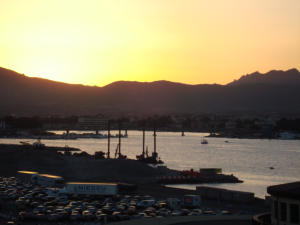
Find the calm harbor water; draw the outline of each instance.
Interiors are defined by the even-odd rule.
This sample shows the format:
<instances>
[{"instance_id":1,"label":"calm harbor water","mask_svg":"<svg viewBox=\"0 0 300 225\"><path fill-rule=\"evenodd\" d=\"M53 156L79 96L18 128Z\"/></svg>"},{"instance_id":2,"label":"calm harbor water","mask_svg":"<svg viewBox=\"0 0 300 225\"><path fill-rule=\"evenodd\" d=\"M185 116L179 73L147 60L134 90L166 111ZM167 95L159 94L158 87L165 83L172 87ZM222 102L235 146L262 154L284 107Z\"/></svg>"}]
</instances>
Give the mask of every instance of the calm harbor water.
<instances>
[{"instance_id":1,"label":"calm harbor water","mask_svg":"<svg viewBox=\"0 0 300 225\"><path fill-rule=\"evenodd\" d=\"M186 169L191 169L198 170L199 168L216 167L223 169L223 173L235 175L245 182L240 184L210 184L206 186L214 186L229 189L254 192L256 196L263 198L266 194L266 187L272 185L300 180L300 140L279 140L245 139L213 138L207 138L208 145L201 144L201 138L207 134L199 133L190 133L186 132L184 137L181 137L181 133L167 132L157 132L157 150L161 158L169 168L181 170ZM42 140L42 142L49 146L65 146L76 147L89 153L92 154L96 151L106 151L107 147L107 139L85 139L67 140ZM136 155L141 153L142 147L142 132L138 131L128 131L128 138L122 138L122 142L121 147L122 153L133 159ZM153 151L153 132L146 132L146 144L148 147L149 153ZM26 141L33 142L36 140L30 139L0 139L0 143L19 143L19 141ZM118 138L111 138L111 155L114 155L114 150L117 148ZM190 189L195 189L195 185L173 185L173 186ZM111 134L117 134L117 131L112 131ZM269 168L274 166L274 170Z\"/></svg>"}]
</instances>

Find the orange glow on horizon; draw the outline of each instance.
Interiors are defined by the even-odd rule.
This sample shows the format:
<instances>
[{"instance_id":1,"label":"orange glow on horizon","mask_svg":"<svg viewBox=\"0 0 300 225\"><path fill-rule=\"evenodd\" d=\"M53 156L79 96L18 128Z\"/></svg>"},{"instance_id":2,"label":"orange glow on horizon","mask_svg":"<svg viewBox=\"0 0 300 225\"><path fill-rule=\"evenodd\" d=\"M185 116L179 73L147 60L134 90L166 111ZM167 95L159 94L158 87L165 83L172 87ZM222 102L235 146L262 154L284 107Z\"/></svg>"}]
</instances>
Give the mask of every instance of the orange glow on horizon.
<instances>
[{"instance_id":1,"label":"orange glow on horizon","mask_svg":"<svg viewBox=\"0 0 300 225\"><path fill-rule=\"evenodd\" d=\"M92 0L82 1L60 0L32 0L22 1L12 0L1 2L0 13L0 66L31 76L35 76L63 82L102 86L118 80L143 81L167 80L177 82L193 84L206 83L215 83L224 84L228 83L244 74L256 71L265 72L274 69L286 70L292 68L300 68L300 0L271 0L230 0L226 1L218 0L205 1L197 0L160 0L122 0L102 1Z\"/></svg>"}]
</instances>

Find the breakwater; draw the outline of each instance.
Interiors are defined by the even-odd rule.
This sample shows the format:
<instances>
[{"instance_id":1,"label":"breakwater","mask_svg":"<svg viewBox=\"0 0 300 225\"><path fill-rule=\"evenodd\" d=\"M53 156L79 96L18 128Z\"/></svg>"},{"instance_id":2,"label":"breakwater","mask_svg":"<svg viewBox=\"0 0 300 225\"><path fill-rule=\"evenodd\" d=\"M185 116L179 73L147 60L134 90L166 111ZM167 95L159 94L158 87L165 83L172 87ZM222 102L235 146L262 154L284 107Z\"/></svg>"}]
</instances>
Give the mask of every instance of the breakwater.
<instances>
[{"instance_id":1,"label":"breakwater","mask_svg":"<svg viewBox=\"0 0 300 225\"><path fill-rule=\"evenodd\" d=\"M76 148L65 146L66 147L48 146L37 146L29 144L25 145L9 144L0 144L0 149L3 150L42 150L40 149L45 150L56 152L65 151L73 152L77 152L82 151L78 148Z\"/></svg>"}]
</instances>

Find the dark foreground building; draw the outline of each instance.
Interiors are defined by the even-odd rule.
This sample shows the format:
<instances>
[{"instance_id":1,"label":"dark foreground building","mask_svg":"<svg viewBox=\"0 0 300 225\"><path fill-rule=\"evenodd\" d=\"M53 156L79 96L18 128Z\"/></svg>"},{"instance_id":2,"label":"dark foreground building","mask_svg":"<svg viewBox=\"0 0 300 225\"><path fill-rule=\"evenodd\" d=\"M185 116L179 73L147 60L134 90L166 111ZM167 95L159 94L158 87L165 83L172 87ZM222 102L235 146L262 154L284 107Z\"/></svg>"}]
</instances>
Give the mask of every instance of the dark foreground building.
<instances>
[{"instance_id":1,"label":"dark foreground building","mask_svg":"<svg viewBox=\"0 0 300 225\"><path fill-rule=\"evenodd\" d=\"M267 192L271 195L272 204L271 211L271 223L274 225L289 225L300 224L300 182L295 182L291 183L283 184L279 185L271 186L267 188Z\"/></svg>"}]
</instances>

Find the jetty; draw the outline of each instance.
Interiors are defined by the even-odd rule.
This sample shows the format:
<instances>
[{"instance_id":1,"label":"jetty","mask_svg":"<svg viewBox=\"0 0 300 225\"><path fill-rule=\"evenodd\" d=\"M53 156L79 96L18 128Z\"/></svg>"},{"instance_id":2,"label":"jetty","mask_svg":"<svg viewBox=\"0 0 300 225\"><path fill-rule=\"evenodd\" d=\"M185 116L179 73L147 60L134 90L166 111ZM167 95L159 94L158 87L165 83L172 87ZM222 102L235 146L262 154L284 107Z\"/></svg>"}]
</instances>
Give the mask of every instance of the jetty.
<instances>
[{"instance_id":1,"label":"jetty","mask_svg":"<svg viewBox=\"0 0 300 225\"><path fill-rule=\"evenodd\" d=\"M192 169L191 170L187 170L179 171L175 174L168 176L163 176L157 177L157 182L163 184L190 184L211 183L240 183L244 182L240 180L232 174L231 175L223 174L221 168L202 168L198 171L196 171Z\"/></svg>"},{"instance_id":2,"label":"jetty","mask_svg":"<svg viewBox=\"0 0 300 225\"><path fill-rule=\"evenodd\" d=\"M43 150L55 152L66 152L64 151L73 152L77 152L81 151L80 149L72 147L66 146L63 147L53 146L39 145L34 143L32 144L26 142L26 144L0 144L0 149L3 150Z\"/></svg>"}]
</instances>

